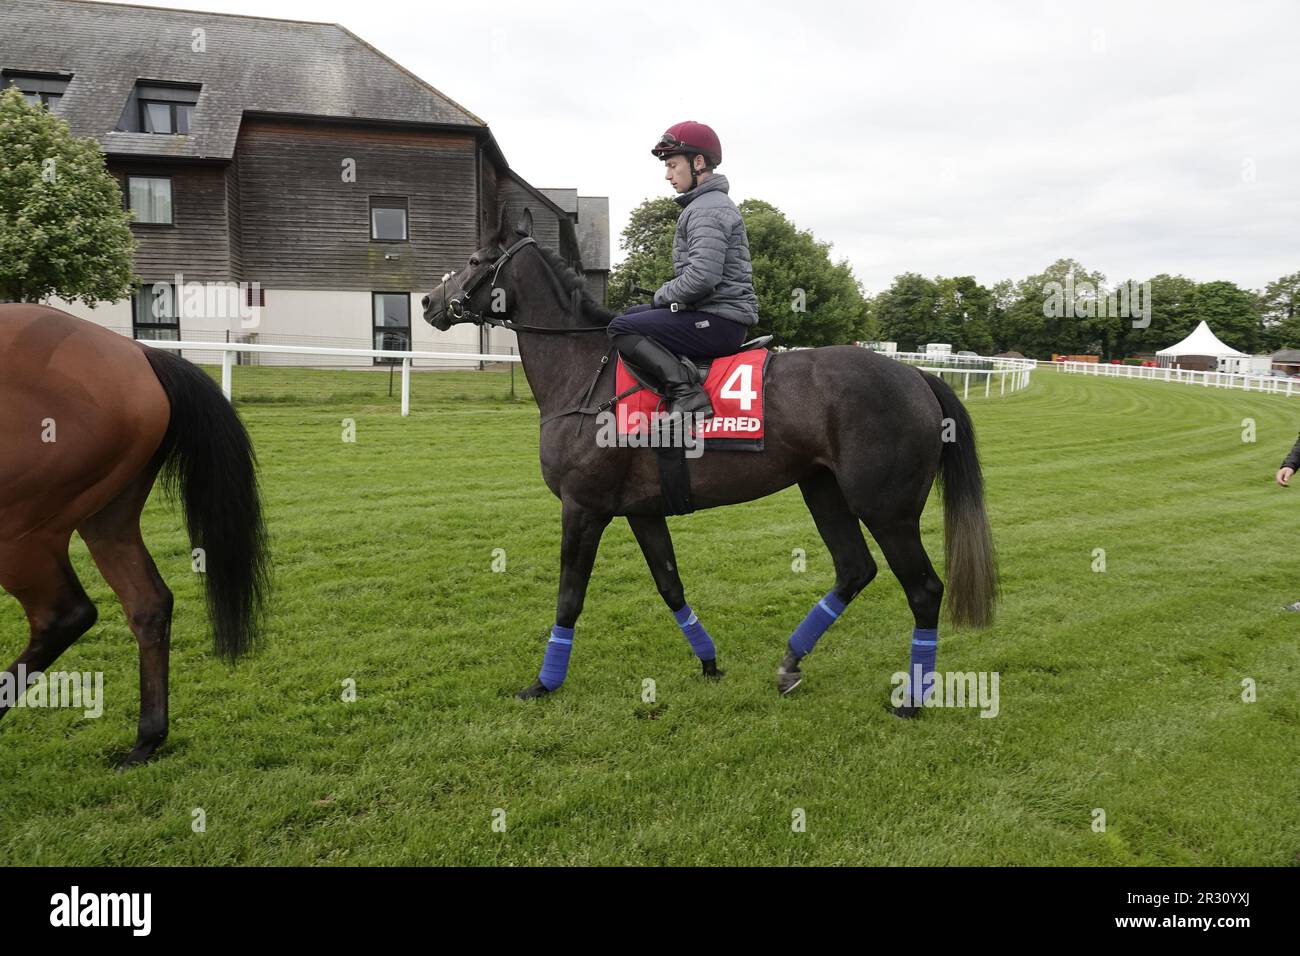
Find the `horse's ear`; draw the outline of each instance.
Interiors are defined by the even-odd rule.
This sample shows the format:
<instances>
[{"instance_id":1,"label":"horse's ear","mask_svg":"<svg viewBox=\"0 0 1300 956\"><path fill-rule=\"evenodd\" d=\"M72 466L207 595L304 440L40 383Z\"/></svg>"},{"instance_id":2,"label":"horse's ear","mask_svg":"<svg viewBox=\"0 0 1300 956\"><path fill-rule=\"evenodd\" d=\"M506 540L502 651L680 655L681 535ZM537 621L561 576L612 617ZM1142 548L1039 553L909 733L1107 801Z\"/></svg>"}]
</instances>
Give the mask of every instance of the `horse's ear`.
<instances>
[{"instance_id":1,"label":"horse's ear","mask_svg":"<svg viewBox=\"0 0 1300 956\"><path fill-rule=\"evenodd\" d=\"M504 242L508 234L508 214L506 206L503 205L500 210L498 225L496 229L495 238L499 241Z\"/></svg>"},{"instance_id":2,"label":"horse's ear","mask_svg":"<svg viewBox=\"0 0 1300 956\"><path fill-rule=\"evenodd\" d=\"M515 228L516 233L521 236L531 236L533 228L533 218L530 209L525 208L522 216Z\"/></svg>"}]
</instances>

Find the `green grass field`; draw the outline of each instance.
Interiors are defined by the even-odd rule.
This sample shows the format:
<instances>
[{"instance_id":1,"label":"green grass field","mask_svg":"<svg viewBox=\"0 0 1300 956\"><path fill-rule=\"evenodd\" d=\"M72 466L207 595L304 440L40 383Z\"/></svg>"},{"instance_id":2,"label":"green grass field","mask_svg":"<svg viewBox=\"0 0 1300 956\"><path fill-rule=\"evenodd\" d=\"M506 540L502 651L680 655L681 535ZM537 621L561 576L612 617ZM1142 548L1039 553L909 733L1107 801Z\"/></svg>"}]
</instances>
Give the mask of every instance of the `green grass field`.
<instances>
[{"instance_id":1,"label":"green grass field","mask_svg":"<svg viewBox=\"0 0 1300 956\"><path fill-rule=\"evenodd\" d=\"M524 704L510 695L535 677L554 611L560 507L539 478L536 407L502 400L509 382L498 373L416 376L412 417L404 420L374 382L358 393L355 373L306 374L280 397L240 403L260 454L278 582L265 650L233 669L215 661L177 507L157 498L147 511L146 537L177 598L171 674L171 736L154 763L117 775L112 768L133 742L138 708L137 652L120 609L76 540L74 559L101 620L54 668L105 672L105 713L97 721L68 710L15 709L0 724L0 864L33 864L1300 864L1300 617L1280 609L1300 596L1300 560L1292 533L1300 491L1278 489L1272 475L1300 425L1300 401L1172 384L1106 381L1039 371L1027 393L972 401L1004 584L998 622L987 632L940 631L939 669L999 673L1000 715L983 720L975 709L934 709L905 722L886 711L893 673L905 668L912 620L898 582L885 569L805 661L806 682L787 700L775 694L774 673L788 635L832 581L830 561L795 488L763 501L671 520L688 599L719 644L726 680L707 684L652 583L625 522L607 531L577 635L569 681L555 698ZM27 629L16 602L0 598L0 643L8 660L21 649ZM942 573L941 507L932 499L924 524L927 545ZM341 442L342 418L356 420L356 443ZM657 702L642 702L643 679L657 682ZM791 570L795 548L807 550L806 572ZM1255 420L1257 441L1243 442L1244 418ZM1257 701L1243 702L1243 679L1255 681ZM341 700L346 679L356 680L357 701ZM505 549L506 572L491 570L496 548ZM206 832L191 829L194 810L205 811ZM1105 549L1105 572L1093 572L1095 549ZM1105 832L1094 831L1094 808L1105 810Z\"/></svg>"}]
</instances>

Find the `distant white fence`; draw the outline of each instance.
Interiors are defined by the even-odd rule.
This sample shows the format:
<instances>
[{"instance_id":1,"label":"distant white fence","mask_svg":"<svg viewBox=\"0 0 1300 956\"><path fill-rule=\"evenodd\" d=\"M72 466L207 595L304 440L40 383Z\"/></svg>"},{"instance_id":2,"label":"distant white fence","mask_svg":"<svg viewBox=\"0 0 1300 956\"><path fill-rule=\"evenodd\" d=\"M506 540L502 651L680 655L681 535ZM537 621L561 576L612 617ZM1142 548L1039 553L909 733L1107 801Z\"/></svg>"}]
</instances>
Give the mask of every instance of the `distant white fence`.
<instances>
[{"instance_id":1,"label":"distant white fence","mask_svg":"<svg viewBox=\"0 0 1300 956\"><path fill-rule=\"evenodd\" d=\"M413 359L455 360L469 362L520 363L518 354L497 354L445 351L408 351L293 345L139 339L140 343L151 347L196 353L214 353L220 356L222 392L229 401L232 394L232 375L239 353L276 353L288 355L322 356L326 358L349 357L389 358L401 362L401 416L408 416L410 407L410 373ZM915 365L928 372L963 376L962 398L969 398L971 376L983 376L985 397L990 396L993 377L999 378L999 395L1029 387L1031 373L1038 364L1036 360L1011 358L904 352L881 352L881 354ZM979 363L986 364L984 368L972 367Z\"/></svg>"},{"instance_id":2,"label":"distant white fence","mask_svg":"<svg viewBox=\"0 0 1300 956\"><path fill-rule=\"evenodd\" d=\"M239 343L154 340L136 340L151 347L196 352L220 352L222 369L221 388L228 401L232 393L232 374L236 354L254 352L335 357L372 357L401 360L401 416L408 416L410 407L410 376L412 359L452 359L473 362L520 362L518 355L498 355L466 352L385 350Z\"/></svg>"},{"instance_id":3,"label":"distant white fence","mask_svg":"<svg viewBox=\"0 0 1300 956\"><path fill-rule=\"evenodd\" d=\"M881 354L918 367L927 372L962 376L962 399L969 398L972 377L976 377L976 391L978 395L978 377L983 376L983 395L988 398L992 393L991 385L995 376L999 382L999 396L1029 388L1031 381L1031 374L1038 364L1035 359L986 356L965 356L948 353L888 352L882 350Z\"/></svg>"},{"instance_id":4,"label":"distant white fence","mask_svg":"<svg viewBox=\"0 0 1300 956\"><path fill-rule=\"evenodd\" d=\"M1149 367L1069 361L1060 361L1052 363L1062 373L1090 375L1105 377L1183 383L1207 387L1230 388L1290 396L1300 393L1294 380L1274 377L1212 371L1197 371L1174 368Z\"/></svg>"}]
</instances>

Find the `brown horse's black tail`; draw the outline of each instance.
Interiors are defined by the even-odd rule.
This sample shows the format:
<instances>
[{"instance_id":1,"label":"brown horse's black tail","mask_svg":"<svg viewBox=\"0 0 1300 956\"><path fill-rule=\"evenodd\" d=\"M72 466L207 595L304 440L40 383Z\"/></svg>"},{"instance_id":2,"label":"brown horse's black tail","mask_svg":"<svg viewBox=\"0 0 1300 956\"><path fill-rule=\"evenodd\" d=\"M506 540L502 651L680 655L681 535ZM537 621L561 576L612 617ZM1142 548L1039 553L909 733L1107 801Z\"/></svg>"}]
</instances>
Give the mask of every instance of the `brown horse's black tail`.
<instances>
[{"instance_id":1,"label":"brown horse's black tail","mask_svg":"<svg viewBox=\"0 0 1300 956\"><path fill-rule=\"evenodd\" d=\"M164 458L160 477L165 491L181 498L192 546L199 549L216 654L232 663L257 644L263 602L269 590L269 561L252 444L242 422L215 382L200 368L168 350L144 347L145 353L171 404L171 419L158 454Z\"/></svg>"},{"instance_id":2,"label":"brown horse's black tail","mask_svg":"<svg viewBox=\"0 0 1300 956\"><path fill-rule=\"evenodd\" d=\"M977 451L973 426L966 408L951 388L938 377L922 372L939 402L944 416L942 453L939 478L943 493L945 516L945 558L948 580L945 590L946 603L950 620L956 626L985 627L992 623L994 606L998 592L996 557L985 506L983 481Z\"/></svg>"}]
</instances>

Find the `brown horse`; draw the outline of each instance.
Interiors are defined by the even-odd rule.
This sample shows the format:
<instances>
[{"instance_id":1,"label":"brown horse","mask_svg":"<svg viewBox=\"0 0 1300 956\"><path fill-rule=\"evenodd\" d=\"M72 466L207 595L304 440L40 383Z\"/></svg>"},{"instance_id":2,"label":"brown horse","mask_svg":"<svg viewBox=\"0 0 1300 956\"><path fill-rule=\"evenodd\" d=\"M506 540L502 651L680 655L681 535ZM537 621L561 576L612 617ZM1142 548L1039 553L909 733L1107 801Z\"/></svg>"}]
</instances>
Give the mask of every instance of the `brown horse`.
<instances>
[{"instance_id":1,"label":"brown horse","mask_svg":"<svg viewBox=\"0 0 1300 956\"><path fill-rule=\"evenodd\" d=\"M217 655L232 661L253 647L267 582L265 537L252 448L242 423L211 378L198 367L168 351L148 347L42 304L0 305L0 585L21 601L31 627L27 647L0 678L21 695L35 674L44 671L95 622L98 613L75 575L67 553L73 530L80 533L102 575L119 598L140 650L141 705L137 740L121 767L147 760L166 737L168 726L168 657L173 599L142 540L139 518L160 471L166 490L180 493L198 568L202 568Z\"/></svg>"}]
</instances>

